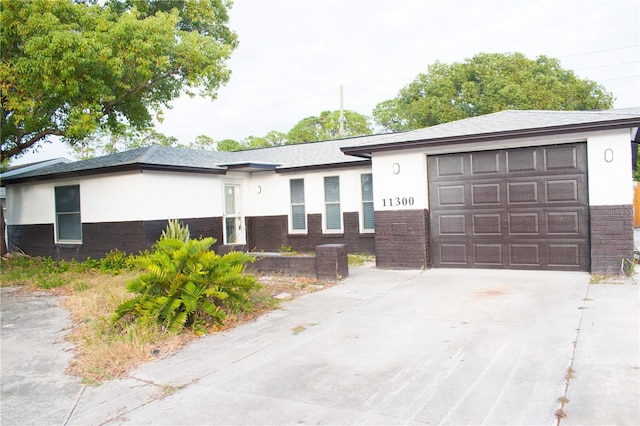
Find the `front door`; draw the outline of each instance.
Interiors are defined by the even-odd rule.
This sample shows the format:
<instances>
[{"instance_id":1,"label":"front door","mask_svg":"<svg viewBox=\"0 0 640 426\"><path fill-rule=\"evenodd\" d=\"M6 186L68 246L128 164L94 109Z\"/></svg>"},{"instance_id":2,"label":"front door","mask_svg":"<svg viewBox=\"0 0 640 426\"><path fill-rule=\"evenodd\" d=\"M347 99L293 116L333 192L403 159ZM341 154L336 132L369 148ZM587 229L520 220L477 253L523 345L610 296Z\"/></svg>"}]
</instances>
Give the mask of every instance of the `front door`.
<instances>
[{"instance_id":1,"label":"front door","mask_svg":"<svg viewBox=\"0 0 640 426\"><path fill-rule=\"evenodd\" d=\"M225 244L245 244L244 218L241 212L241 198L240 191L241 185L234 183L224 183L224 234Z\"/></svg>"}]
</instances>

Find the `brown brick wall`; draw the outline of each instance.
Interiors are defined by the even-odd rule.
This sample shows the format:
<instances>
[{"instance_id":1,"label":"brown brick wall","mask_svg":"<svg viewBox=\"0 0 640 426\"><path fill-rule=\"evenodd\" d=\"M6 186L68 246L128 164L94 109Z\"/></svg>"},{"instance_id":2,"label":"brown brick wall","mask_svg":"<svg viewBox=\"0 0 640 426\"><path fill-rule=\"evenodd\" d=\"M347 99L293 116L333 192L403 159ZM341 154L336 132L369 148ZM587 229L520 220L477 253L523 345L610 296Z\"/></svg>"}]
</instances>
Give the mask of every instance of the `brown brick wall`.
<instances>
[{"instance_id":1,"label":"brown brick wall","mask_svg":"<svg viewBox=\"0 0 640 426\"><path fill-rule=\"evenodd\" d=\"M348 260L345 244L329 244L319 246L315 248L315 254L301 254L291 255L276 253L255 253L256 258L254 263L248 264L247 269L253 272L286 274L285 275L295 276L316 277L321 280L329 280L333 281L347 277L349 273Z\"/></svg>"},{"instance_id":2,"label":"brown brick wall","mask_svg":"<svg viewBox=\"0 0 640 426\"><path fill-rule=\"evenodd\" d=\"M322 280L323 279L334 280L346 278L349 274L348 269L348 258L345 244L326 244L316 247L317 277Z\"/></svg>"},{"instance_id":3,"label":"brown brick wall","mask_svg":"<svg viewBox=\"0 0 640 426\"><path fill-rule=\"evenodd\" d=\"M322 234L322 214L307 214L307 234L288 234L288 216L280 216L248 217L246 221L247 225L247 245L249 249L276 252L280 250L283 245L300 252L313 252L317 246L325 244L345 244L348 253L364 253L371 254L375 253L375 234L361 234L359 230L359 214L355 212L344 212L343 217L343 227L344 233L336 234Z\"/></svg>"},{"instance_id":4,"label":"brown brick wall","mask_svg":"<svg viewBox=\"0 0 640 426\"><path fill-rule=\"evenodd\" d=\"M377 266L383 268L414 269L423 269L431 266L429 251L429 217L428 210L402 210L398 211L375 211L376 230L375 241Z\"/></svg>"},{"instance_id":5,"label":"brown brick wall","mask_svg":"<svg viewBox=\"0 0 640 426\"><path fill-rule=\"evenodd\" d=\"M616 206L590 206L591 257L591 273L611 275L620 273L623 259L633 260L634 250L633 221L633 205L620 205Z\"/></svg>"},{"instance_id":6,"label":"brown brick wall","mask_svg":"<svg viewBox=\"0 0 640 426\"><path fill-rule=\"evenodd\" d=\"M21 250L32 256L42 256L68 260L74 259L82 261L88 257L101 258L110 251L116 249L129 253L136 253L142 250L148 249L156 242L167 225L167 220L145 221L82 223L83 244L54 244L54 224L26 225L9 225L8 230L9 246L10 250ZM192 238L215 236L219 245L222 240L222 218L182 218L181 221L189 226Z\"/></svg>"},{"instance_id":7,"label":"brown brick wall","mask_svg":"<svg viewBox=\"0 0 640 426\"><path fill-rule=\"evenodd\" d=\"M7 225L7 231L8 247L9 251L22 252L34 256L52 256L52 253L55 252L54 239L54 228L53 224L35 224L33 225Z\"/></svg>"},{"instance_id":8,"label":"brown brick wall","mask_svg":"<svg viewBox=\"0 0 640 426\"><path fill-rule=\"evenodd\" d=\"M313 278L317 277L317 267L316 256L312 255L302 255L291 256L276 254L265 254L255 253L256 258L255 262L247 265L247 270L255 273L282 274L290 276L301 276Z\"/></svg>"}]
</instances>

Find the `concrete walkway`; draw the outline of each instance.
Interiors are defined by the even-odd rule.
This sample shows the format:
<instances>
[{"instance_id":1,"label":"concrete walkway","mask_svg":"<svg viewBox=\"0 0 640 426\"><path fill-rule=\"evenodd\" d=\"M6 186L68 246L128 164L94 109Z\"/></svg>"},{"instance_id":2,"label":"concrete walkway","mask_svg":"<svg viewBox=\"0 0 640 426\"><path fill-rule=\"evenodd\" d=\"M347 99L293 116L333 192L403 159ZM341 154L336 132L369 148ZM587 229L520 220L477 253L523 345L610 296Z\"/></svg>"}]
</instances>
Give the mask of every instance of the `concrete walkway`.
<instances>
[{"instance_id":1,"label":"concrete walkway","mask_svg":"<svg viewBox=\"0 0 640 426\"><path fill-rule=\"evenodd\" d=\"M5 364L5 338L18 347L25 342L10 336L18 327L6 327L5 304L12 295L2 294L2 424L300 424L558 424L557 413L565 413L559 424L640 424L640 377L638 305L639 285L589 284L589 273L465 270L392 271L352 268L350 277L338 285L284 304L283 308L233 330L200 339L169 358L150 363L130 373L128 378L85 389L77 383L50 395L50 407L33 405L32 386L10 383L12 368L25 368ZM50 347L52 342L41 338L40 343L54 359L61 350ZM10 401L6 400L5 389L12 392Z\"/></svg>"}]
</instances>

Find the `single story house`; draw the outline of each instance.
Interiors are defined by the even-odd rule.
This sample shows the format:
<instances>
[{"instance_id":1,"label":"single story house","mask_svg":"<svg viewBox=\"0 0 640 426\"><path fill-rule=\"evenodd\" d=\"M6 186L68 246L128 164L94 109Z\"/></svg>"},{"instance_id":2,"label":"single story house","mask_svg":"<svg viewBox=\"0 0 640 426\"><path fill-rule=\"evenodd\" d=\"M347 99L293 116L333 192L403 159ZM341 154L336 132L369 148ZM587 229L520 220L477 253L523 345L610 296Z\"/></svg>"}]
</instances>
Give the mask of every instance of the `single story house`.
<instances>
[{"instance_id":1,"label":"single story house","mask_svg":"<svg viewBox=\"0 0 640 426\"><path fill-rule=\"evenodd\" d=\"M235 248L276 252L284 246L300 251L311 251L319 244L344 243L350 253L373 253L379 267L410 269L436 267L573 270L615 275L634 256L632 154L639 140L640 108L598 111L504 111L412 131L233 152L202 151L153 146L68 164L59 164L5 178L9 248L18 248L30 254L66 258L98 257L115 248L132 253L152 246L169 219L177 218L189 224L193 236L214 236L220 251Z\"/></svg>"}]
</instances>

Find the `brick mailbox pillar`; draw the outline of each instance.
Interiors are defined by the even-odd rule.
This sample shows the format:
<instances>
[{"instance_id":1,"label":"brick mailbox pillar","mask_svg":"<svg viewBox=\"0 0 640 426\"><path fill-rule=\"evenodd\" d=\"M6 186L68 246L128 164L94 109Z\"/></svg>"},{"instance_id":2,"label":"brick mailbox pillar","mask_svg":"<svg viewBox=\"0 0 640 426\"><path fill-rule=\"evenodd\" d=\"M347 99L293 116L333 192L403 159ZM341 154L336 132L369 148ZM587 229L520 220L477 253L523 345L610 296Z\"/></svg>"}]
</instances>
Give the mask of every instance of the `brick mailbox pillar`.
<instances>
[{"instance_id":1,"label":"brick mailbox pillar","mask_svg":"<svg viewBox=\"0 0 640 426\"><path fill-rule=\"evenodd\" d=\"M334 280L348 277L348 261L346 248L346 244L326 244L324 245L316 246L316 259L317 277L321 280L323 279Z\"/></svg>"}]
</instances>

